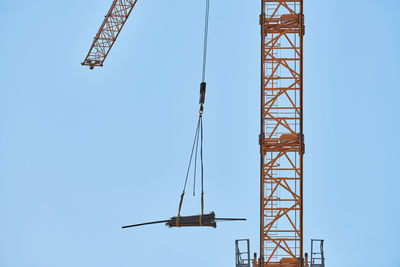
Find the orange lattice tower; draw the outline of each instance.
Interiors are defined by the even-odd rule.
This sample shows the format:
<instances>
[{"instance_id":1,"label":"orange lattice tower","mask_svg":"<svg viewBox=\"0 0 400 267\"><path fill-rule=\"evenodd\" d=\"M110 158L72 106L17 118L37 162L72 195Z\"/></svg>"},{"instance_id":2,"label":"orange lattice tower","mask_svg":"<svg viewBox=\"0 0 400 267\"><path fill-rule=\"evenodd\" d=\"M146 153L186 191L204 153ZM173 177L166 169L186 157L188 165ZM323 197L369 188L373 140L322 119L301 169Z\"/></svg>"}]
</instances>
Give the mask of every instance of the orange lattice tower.
<instances>
[{"instance_id":1,"label":"orange lattice tower","mask_svg":"<svg viewBox=\"0 0 400 267\"><path fill-rule=\"evenodd\" d=\"M260 258L255 263L260 266L305 266L303 246L303 160L304 148L303 125L303 63L303 43L304 27L303 0L262 0L262 13L260 17L261 31L261 64L261 132L260 136L261 170L260 198L261 202L260 215Z\"/></svg>"}]
</instances>

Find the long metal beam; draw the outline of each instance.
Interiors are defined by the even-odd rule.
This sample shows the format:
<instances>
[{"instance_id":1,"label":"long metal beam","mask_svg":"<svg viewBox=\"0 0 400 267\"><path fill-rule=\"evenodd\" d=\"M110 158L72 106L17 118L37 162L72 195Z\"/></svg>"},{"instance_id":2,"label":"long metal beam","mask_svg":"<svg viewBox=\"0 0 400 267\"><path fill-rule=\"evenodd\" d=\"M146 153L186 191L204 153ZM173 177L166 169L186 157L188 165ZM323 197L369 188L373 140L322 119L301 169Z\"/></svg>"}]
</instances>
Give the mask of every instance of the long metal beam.
<instances>
[{"instance_id":1,"label":"long metal beam","mask_svg":"<svg viewBox=\"0 0 400 267\"><path fill-rule=\"evenodd\" d=\"M168 220L163 220L143 223L131 225L123 226L123 229L127 228L131 228L140 226L156 224L164 223L171 228L180 227L212 227L216 228L217 221L245 221L248 219L242 218L216 218L214 212L207 214L190 216L186 216L172 217Z\"/></svg>"}]
</instances>

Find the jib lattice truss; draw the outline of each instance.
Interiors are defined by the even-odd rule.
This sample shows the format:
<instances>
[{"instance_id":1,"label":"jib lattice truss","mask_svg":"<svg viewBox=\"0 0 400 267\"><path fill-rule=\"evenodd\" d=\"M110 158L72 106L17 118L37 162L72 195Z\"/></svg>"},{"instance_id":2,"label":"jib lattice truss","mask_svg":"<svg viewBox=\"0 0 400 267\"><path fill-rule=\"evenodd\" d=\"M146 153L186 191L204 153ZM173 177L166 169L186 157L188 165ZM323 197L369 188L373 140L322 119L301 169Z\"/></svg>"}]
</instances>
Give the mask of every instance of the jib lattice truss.
<instances>
[{"instance_id":1,"label":"jib lattice truss","mask_svg":"<svg viewBox=\"0 0 400 267\"><path fill-rule=\"evenodd\" d=\"M104 61L115 42L125 23L133 9L137 1L138 0L114 0L109 11L106 16L100 28L95 37L88 54L85 59L82 65L87 65L92 69L96 66L103 66Z\"/></svg>"}]
</instances>

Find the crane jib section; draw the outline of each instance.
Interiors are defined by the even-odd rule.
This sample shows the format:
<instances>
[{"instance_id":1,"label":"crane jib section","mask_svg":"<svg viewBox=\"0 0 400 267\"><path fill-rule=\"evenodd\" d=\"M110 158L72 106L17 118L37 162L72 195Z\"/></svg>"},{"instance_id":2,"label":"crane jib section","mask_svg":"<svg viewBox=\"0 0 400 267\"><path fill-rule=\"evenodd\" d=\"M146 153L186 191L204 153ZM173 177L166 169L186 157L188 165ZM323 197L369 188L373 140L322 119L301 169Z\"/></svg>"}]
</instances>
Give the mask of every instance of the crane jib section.
<instances>
[{"instance_id":1,"label":"crane jib section","mask_svg":"<svg viewBox=\"0 0 400 267\"><path fill-rule=\"evenodd\" d=\"M135 5L138 0L114 0L112 4L110 9L105 17L101 26L95 37L88 54L82 64L88 66L92 69L96 66L102 66L107 56L110 51Z\"/></svg>"},{"instance_id":2,"label":"crane jib section","mask_svg":"<svg viewBox=\"0 0 400 267\"><path fill-rule=\"evenodd\" d=\"M260 179L260 257L254 261L259 266L304 266L303 251L303 162L304 146L303 123L303 43L304 27L303 0L262 0L262 13L260 17L261 33L261 120L260 147L261 162Z\"/></svg>"}]
</instances>

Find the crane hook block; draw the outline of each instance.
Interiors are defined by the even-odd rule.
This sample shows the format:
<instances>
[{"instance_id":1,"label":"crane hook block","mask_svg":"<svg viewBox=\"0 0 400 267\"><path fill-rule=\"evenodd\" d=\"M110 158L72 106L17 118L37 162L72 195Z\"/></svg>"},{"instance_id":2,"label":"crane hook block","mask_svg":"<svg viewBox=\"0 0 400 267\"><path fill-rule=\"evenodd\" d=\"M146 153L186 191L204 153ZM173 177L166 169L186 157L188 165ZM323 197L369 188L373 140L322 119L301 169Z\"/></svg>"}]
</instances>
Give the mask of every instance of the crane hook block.
<instances>
[{"instance_id":1,"label":"crane hook block","mask_svg":"<svg viewBox=\"0 0 400 267\"><path fill-rule=\"evenodd\" d=\"M200 85L200 97L199 104L204 104L205 100L206 86L206 82L202 82Z\"/></svg>"}]
</instances>

